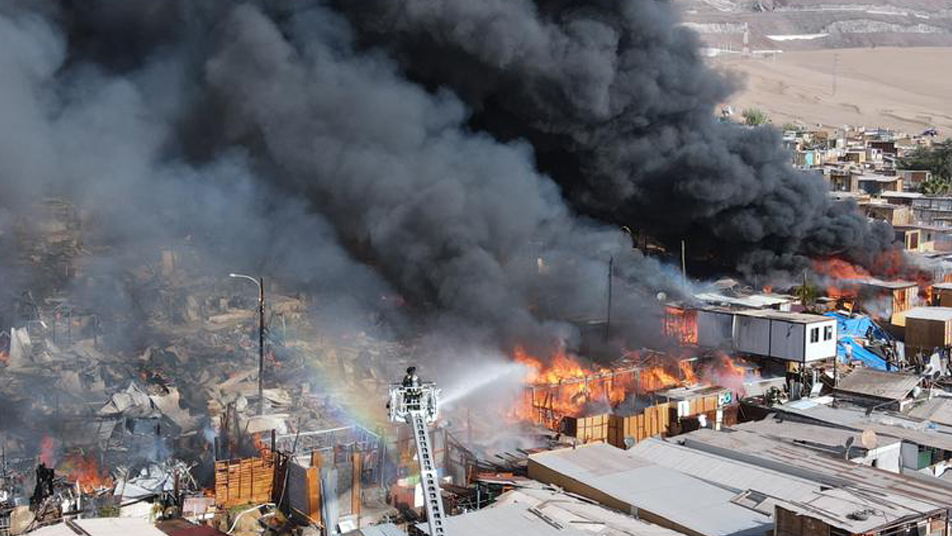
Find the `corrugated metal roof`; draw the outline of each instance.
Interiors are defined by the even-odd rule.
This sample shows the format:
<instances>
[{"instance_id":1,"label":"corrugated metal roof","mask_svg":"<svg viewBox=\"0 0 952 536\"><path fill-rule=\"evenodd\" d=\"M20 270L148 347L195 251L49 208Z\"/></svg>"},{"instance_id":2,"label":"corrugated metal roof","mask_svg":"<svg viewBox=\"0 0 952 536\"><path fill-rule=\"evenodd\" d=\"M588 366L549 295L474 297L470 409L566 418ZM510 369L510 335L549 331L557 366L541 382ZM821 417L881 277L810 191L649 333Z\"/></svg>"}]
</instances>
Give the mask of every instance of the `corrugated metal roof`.
<instances>
[{"instance_id":1,"label":"corrugated metal roof","mask_svg":"<svg viewBox=\"0 0 952 536\"><path fill-rule=\"evenodd\" d=\"M907 397L919 383L921 379L917 375L904 374L896 372L887 372L864 367L855 369L837 382L835 390L840 392L857 394L889 400L901 400Z\"/></svg>"},{"instance_id":2,"label":"corrugated metal roof","mask_svg":"<svg viewBox=\"0 0 952 536\"><path fill-rule=\"evenodd\" d=\"M946 398L934 398L917 405L909 410L907 414L912 417L947 425L952 425L952 398Z\"/></svg>"},{"instance_id":3,"label":"corrugated metal roof","mask_svg":"<svg viewBox=\"0 0 952 536\"><path fill-rule=\"evenodd\" d=\"M895 413L874 412L867 416L864 409L847 406L833 408L825 405L816 405L809 407L798 407L794 404L786 404L778 409L799 418L805 418L834 425L847 427L856 431L871 429L881 437L885 436L899 439L925 446L947 450L952 450L952 425L941 424L936 421L931 424Z\"/></svg>"},{"instance_id":4,"label":"corrugated metal roof","mask_svg":"<svg viewBox=\"0 0 952 536\"><path fill-rule=\"evenodd\" d=\"M734 427L735 429L753 432L773 438L825 446L830 448L843 447L849 438L853 438L854 448L863 449L861 438L862 432L857 430L849 430L821 425L816 425L787 420L782 422L774 418L768 418L761 421L748 422ZM878 438L877 447L881 447L901 442L898 438L883 436Z\"/></svg>"},{"instance_id":5,"label":"corrugated metal roof","mask_svg":"<svg viewBox=\"0 0 952 536\"><path fill-rule=\"evenodd\" d=\"M834 486L847 486L861 490L871 490L879 493L888 492L888 499L898 505L925 513L943 505L952 505L952 486L943 483L937 479L926 481L850 462L809 449L767 438L750 432L738 431L732 433L716 432L709 430L700 430L677 438L689 447L704 449L704 445L716 447L718 453L727 457L741 456L750 460L760 459L767 463L774 462L773 468L805 478L816 478Z\"/></svg>"},{"instance_id":6,"label":"corrugated metal roof","mask_svg":"<svg viewBox=\"0 0 952 536\"><path fill-rule=\"evenodd\" d=\"M882 531L888 527L922 517L929 512L921 512L883 501L874 495L867 495L844 489L831 489L818 494L809 501L798 503L779 501L775 504L799 514L817 518L833 526L855 534L873 533ZM943 510L937 507L930 512L937 514Z\"/></svg>"},{"instance_id":7,"label":"corrugated metal roof","mask_svg":"<svg viewBox=\"0 0 952 536\"><path fill-rule=\"evenodd\" d=\"M346 536L406 536L407 533L392 523L385 524L366 527L346 533Z\"/></svg>"},{"instance_id":8,"label":"corrugated metal roof","mask_svg":"<svg viewBox=\"0 0 952 536\"><path fill-rule=\"evenodd\" d=\"M734 312L735 315L740 316L755 317L800 324L829 323L835 321L828 317L821 315L806 313L780 311L769 309L757 310L743 310Z\"/></svg>"},{"instance_id":9,"label":"corrugated metal roof","mask_svg":"<svg viewBox=\"0 0 952 536\"><path fill-rule=\"evenodd\" d=\"M694 295L695 299L703 302L715 304L727 304L744 307L761 308L770 307L795 302L796 298L790 296L786 296L769 294L755 294L744 296L731 296L714 292L699 293Z\"/></svg>"},{"instance_id":10,"label":"corrugated metal roof","mask_svg":"<svg viewBox=\"0 0 952 536\"><path fill-rule=\"evenodd\" d=\"M869 278L859 282L864 286L889 289L892 290L897 290L911 288L917 286L917 282L903 281L886 281L874 278Z\"/></svg>"},{"instance_id":11,"label":"corrugated metal roof","mask_svg":"<svg viewBox=\"0 0 952 536\"><path fill-rule=\"evenodd\" d=\"M42 528L29 534L36 536L74 536L85 533L91 536L167 536L151 523L143 519L131 518L94 518L92 519L82 519L70 520L69 522ZM70 525L77 527L81 530L74 530Z\"/></svg>"},{"instance_id":12,"label":"corrugated metal roof","mask_svg":"<svg viewBox=\"0 0 952 536\"><path fill-rule=\"evenodd\" d=\"M715 536L761 534L772 526L769 517L731 502L737 493L680 472L628 454L623 450L604 444L592 444L573 449L565 449L531 455L530 461L641 510L647 511L700 534Z\"/></svg>"},{"instance_id":13,"label":"corrugated metal roof","mask_svg":"<svg viewBox=\"0 0 952 536\"><path fill-rule=\"evenodd\" d=\"M448 533L457 536L507 535L512 536L585 536L595 532L601 536L682 536L678 532L642 521L632 516L623 514L567 493L550 488L516 489L501 495L492 506L476 511L448 518L446 524ZM417 526L426 534L428 528L425 523ZM395 536L389 533L374 536ZM370 536L364 528L364 535Z\"/></svg>"},{"instance_id":14,"label":"corrugated metal roof","mask_svg":"<svg viewBox=\"0 0 952 536\"><path fill-rule=\"evenodd\" d=\"M933 307L917 307L910 310L905 313L905 319L919 319L926 320L947 321L952 320L952 307Z\"/></svg>"},{"instance_id":15,"label":"corrugated metal roof","mask_svg":"<svg viewBox=\"0 0 952 536\"><path fill-rule=\"evenodd\" d=\"M781 497L790 500L803 500L811 497L813 492L819 489L819 485L815 482L791 476L780 472L730 459L657 439L649 438L634 445L627 453L685 473L709 482L728 487L738 493L748 490L754 490L775 497Z\"/></svg>"}]
</instances>

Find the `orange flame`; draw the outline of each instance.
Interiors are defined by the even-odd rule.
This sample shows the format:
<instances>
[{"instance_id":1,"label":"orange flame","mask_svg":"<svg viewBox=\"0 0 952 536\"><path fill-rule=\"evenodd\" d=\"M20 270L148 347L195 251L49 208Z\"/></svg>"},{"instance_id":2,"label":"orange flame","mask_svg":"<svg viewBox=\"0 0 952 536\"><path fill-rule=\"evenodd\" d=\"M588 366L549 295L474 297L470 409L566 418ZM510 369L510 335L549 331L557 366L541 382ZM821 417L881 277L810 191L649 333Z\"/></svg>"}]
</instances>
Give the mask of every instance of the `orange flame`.
<instances>
[{"instance_id":1,"label":"orange flame","mask_svg":"<svg viewBox=\"0 0 952 536\"><path fill-rule=\"evenodd\" d=\"M551 358L545 361L529 354L523 348L517 348L514 353L515 360L525 365L528 370L524 382L529 385L524 402L511 410L510 417L517 420L524 420L552 426L563 416L582 416L588 405L614 406L623 402L630 394L657 391L697 380L689 362L679 363L680 373L684 379L660 366L616 370L584 364L579 357L559 351Z\"/></svg>"},{"instance_id":2,"label":"orange flame","mask_svg":"<svg viewBox=\"0 0 952 536\"><path fill-rule=\"evenodd\" d=\"M835 299L854 298L858 295L859 282L872 278L870 272L841 259L834 259L814 261L814 270L818 273L826 276L832 281L827 285L826 292L827 296Z\"/></svg>"},{"instance_id":3,"label":"orange flame","mask_svg":"<svg viewBox=\"0 0 952 536\"><path fill-rule=\"evenodd\" d=\"M696 345L698 341L697 320L697 310L688 310L668 306L666 309L663 324L664 334L668 337L673 339L681 345Z\"/></svg>"},{"instance_id":4,"label":"orange flame","mask_svg":"<svg viewBox=\"0 0 952 536\"><path fill-rule=\"evenodd\" d=\"M690 385L694 385L700 382L697 376L694 371L693 364L689 361L680 361L679 364L679 368L681 373L683 377L683 383Z\"/></svg>"},{"instance_id":5,"label":"orange flame","mask_svg":"<svg viewBox=\"0 0 952 536\"><path fill-rule=\"evenodd\" d=\"M262 457L268 457L271 452L270 445L262 439L262 435L260 432L253 435L254 443L255 448Z\"/></svg>"},{"instance_id":6,"label":"orange flame","mask_svg":"<svg viewBox=\"0 0 952 536\"><path fill-rule=\"evenodd\" d=\"M112 488L114 484L112 479L108 476L101 474L98 463L93 456L83 456L79 454L71 454L66 457L60 471L66 474L67 480L73 483L77 483L84 493L91 493L98 490Z\"/></svg>"}]
</instances>

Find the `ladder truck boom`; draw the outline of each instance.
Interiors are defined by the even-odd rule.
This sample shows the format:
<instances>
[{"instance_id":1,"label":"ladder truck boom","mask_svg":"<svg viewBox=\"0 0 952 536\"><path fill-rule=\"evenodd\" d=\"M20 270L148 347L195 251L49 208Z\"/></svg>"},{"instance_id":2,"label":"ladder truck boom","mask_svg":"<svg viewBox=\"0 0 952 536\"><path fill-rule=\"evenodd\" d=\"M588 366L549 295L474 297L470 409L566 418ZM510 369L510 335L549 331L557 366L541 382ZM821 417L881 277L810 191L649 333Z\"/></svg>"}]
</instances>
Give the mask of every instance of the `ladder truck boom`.
<instances>
[{"instance_id":1,"label":"ladder truck boom","mask_svg":"<svg viewBox=\"0 0 952 536\"><path fill-rule=\"evenodd\" d=\"M409 425L413 431L420 467L421 483L427 515L430 536L446 536L445 520L438 475L427 426L435 422L438 415L440 391L433 382L421 382L415 372L415 367L409 367L406 376L401 383L390 385L388 409L391 422L403 422Z\"/></svg>"}]
</instances>

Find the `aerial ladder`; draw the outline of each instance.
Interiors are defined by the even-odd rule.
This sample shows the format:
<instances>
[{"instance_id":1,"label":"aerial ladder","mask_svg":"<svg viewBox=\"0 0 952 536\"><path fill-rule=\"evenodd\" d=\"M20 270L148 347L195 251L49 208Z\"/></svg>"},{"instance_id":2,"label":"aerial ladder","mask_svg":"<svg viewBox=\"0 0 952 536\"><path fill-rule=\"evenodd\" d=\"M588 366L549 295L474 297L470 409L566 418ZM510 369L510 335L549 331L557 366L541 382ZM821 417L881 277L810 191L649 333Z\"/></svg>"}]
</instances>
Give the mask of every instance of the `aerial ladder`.
<instances>
[{"instance_id":1,"label":"aerial ladder","mask_svg":"<svg viewBox=\"0 0 952 536\"><path fill-rule=\"evenodd\" d=\"M437 470L427 426L437 420L440 391L433 382L421 382L415 372L415 367L409 367L403 382L390 385L388 409L390 422L404 422L412 428L417 450L418 460L420 467L421 482L429 527L429 536L446 536L445 519Z\"/></svg>"}]
</instances>

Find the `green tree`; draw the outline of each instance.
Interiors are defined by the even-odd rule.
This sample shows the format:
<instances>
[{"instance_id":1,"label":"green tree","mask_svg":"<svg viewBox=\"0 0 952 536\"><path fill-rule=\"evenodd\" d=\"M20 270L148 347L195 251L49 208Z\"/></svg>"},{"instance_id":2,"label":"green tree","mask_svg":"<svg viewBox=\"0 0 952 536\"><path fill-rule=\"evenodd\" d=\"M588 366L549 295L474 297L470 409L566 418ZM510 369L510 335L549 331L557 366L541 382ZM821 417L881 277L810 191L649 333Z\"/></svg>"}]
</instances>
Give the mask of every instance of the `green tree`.
<instances>
[{"instance_id":1,"label":"green tree","mask_svg":"<svg viewBox=\"0 0 952 536\"><path fill-rule=\"evenodd\" d=\"M920 189L922 193L928 196L944 196L952 194L952 179L939 177L940 176L933 175L930 179L926 181L921 185Z\"/></svg>"},{"instance_id":2,"label":"green tree","mask_svg":"<svg viewBox=\"0 0 952 536\"><path fill-rule=\"evenodd\" d=\"M900 159L898 164L900 169L917 170L927 170L931 172L934 179L945 180L952 180L952 137L942 142L935 143L930 147L918 147L909 154Z\"/></svg>"},{"instance_id":3,"label":"green tree","mask_svg":"<svg viewBox=\"0 0 952 536\"><path fill-rule=\"evenodd\" d=\"M766 124L768 120L766 113L761 110L754 108L747 108L742 113L742 117L746 125L755 126Z\"/></svg>"},{"instance_id":4,"label":"green tree","mask_svg":"<svg viewBox=\"0 0 952 536\"><path fill-rule=\"evenodd\" d=\"M795 289L794 293L801 303L807 310L811 310L816 303L821 293L819 287L806 280L805 279L803 284Z\"/></svg>"}]
</instances>

